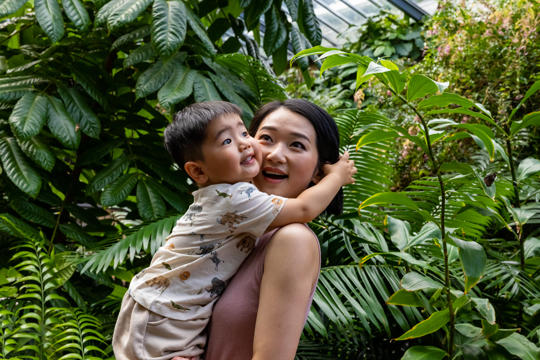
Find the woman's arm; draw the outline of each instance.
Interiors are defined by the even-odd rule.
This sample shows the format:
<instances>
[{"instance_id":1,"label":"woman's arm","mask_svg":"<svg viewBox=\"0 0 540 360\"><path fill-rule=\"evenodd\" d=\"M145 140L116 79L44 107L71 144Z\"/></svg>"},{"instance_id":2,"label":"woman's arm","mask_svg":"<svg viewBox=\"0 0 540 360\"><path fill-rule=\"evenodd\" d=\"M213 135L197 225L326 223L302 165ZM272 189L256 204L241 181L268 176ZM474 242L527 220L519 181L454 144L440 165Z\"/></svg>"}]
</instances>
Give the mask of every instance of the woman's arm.
<instances>
[{"instance_id":1,"label":"woman's arm","mask_svg":"<svg viewBox=\"0 0 540 360\"><path fill-rule=\"evenodd\" d=\"M260 296L255 328L253 348L253 360L280 359L294 359L303 326L312 288L317 278L319 269L319 249L318 241L315 236L304 224L290 224L277 231L268 246L264 264L264 271L261 283Z\"/></svg>"}]
</instances>

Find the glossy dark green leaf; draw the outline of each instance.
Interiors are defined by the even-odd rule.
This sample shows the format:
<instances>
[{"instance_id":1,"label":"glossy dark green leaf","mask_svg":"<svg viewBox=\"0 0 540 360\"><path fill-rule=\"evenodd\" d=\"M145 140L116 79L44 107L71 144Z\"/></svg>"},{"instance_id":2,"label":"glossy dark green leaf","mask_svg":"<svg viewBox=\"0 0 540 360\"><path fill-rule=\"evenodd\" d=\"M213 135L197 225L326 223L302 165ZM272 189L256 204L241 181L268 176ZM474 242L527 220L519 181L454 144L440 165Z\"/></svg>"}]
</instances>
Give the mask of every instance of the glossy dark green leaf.
<instances>
[{"instance_id":1,"label":"glossy dark green leaf","mask_svg":"<svg viewBox=\"0 0 540 360\"><path fill-rule=\"evenodd\" d=\"M38 134L45 123L47 116L47 108L48 104L46 98L36 93L28 93L19 99L14 108L9 118L9 122L13 131L19 139L24 140Z\"/></svg>"},{"instance_id":2,"label":"glossy dark green leaf","mask_svg":"<svg viewBox=\"0 0 540 360\"><path fill-rule=\"evenodd\" d=\"M131 0L123 3L123 0L121 5L114 8L107 17L107 24L110 29L113 30L123 25L131 22L135 20L143 11L147 9L152 2L152 0Z\"/></svg>"},{"instance_id":3,"label":"glossy dark green leaf","mask_svg":"<svg viewBox=\"0 0 540 360\"><path fill-rule=\"evenodd\" d=\"M519 131L524 128L531 126L539 127L540 125L540 111L536 111L525 115L521 121L516 121L512 122L511 127L511 134L514 135Z\"/></svg>"},{"instance_id":4,"label":"glossy dark green leaf","mask_svg":"<svg viewBox=\"0 0 540 360\"><path fill-rule=\"evenodd\" d=\"M181 65L177 65L174 69L173 73L169 79L159 91L157 96L160 104L166 108L169 108L173 105L185 99L191 95L193 91L193 85L196 74L196 72Z\"/></svg>"},{"instance_id":5,"label":"glossy dark green leaf","mask_svg":"<svg viewBox=\"0 0 540 360\"><path fill-rule=\"evenodd\" d=\"M137 98L141 98L159 90L169 79L171 76L175 67L179 64L171 58L167 60L159 60L152 65L141 74L137 80L136 87L136 94Z\"/></svg>"},{"instance_id":6,"label":"glossy dark green leaf","mask_svg":"<svg viewBox=\"0 0 540 360\"><path fill-rule=\"evenodd\" d=\"M195 76L193 85L195 100L198 102L205 101L222 100L217 90L212 81L200 73L197 72Z\"/></svg>"},{"instance_id":7,"label":"glossy dark green leaf","mask_svg":"<svg viewBox=\"0 0 540 360\"><path fill-rule=\"evenodd\" d=\"M131 0L111 0L106 3L101 7L97 13L95 18L95 22L97 25L101 25L106 23L108 18L112 12L116 10L117 8L121 8L123 6Z\"/></svg>"},{"instance_id":8,"label":"glossy dark green leaf","mask_svg":"<svg viewBox=\"0 0 540 360\"><path fill-rule=\"evenodd\" d=\"M512 111L508 119L509 122L511 122L515 114L523 104L526 101L539 90L540 90L540 80L536 80L533 84L527 91L524 96L520 101L520 102Z\"/></svg>"},{"instance_id":9,"label":"glossy dark green leaf","mask_svg":"<svg viewBox=\"0 0 540 360\"><path fill-rule=\"evenodd\" d=\"M266 24L263 41L263 48L266 54L270 56L272 55L283 45L287 38L287 30L284 23L282 21L280 14L280 10L276 6L272 6L269 11L265 12L265 24Z\"/></svg>"},{"instance_id":10,"label":"glossy dark green leaf","mask_svg":"<svg viewBox=\"0 0 540 360\"><path fill-rule=\"evenodd\" d=\"M189 7L186 7L187 20L190 27L201 41L206 50L214 55L217 52L212 42L209 38L207 34L206 30L198 17L193 13Z\"/></svg>"},{"instance_id":11,"label":"glossy dark green leaf","mask_svg":"<svg viewBox=\"0 0 540 360\"><path fill-rule=\"evenodd\" d=\"M68 17L75 25L79 30L83 31L87 29L91 23L90 18L86 9L82 3L78 0L62 0L62 5L65 12Z\"/></svg>"},{"instance_id":12,"label":"glossy dark green leaf","mask_svg":"<svg viewBox=\"0 0 540 360\"><path fill-rule=\"evenodd\" d=\"M129 67L142 62L152 59L158 55L152 43L146 43L133 50L124 60L123 67Z\"/></svg>"},{"instance_id":13,"label":"glossy dark green leaf","mask_svg":"<svg viewBox=\"0 0 540 360\"><path fill-rule=\"evenodd\" d=\"M21 239L28 240L35 240L40 241L42 238L39 232L35 228L35 227L28 224L24 221L10 214L6 213L0 213L0 230L6 233ZM1 150L1 141L0 143L0 152Z\"/></svg>"},{"instance_id":14,"label":"glossy dark green leaf","mask_svg":"<svg viewBox=\"0 0 540 360\"><path fill-rule=\"evenodd\" d=\"M21 8L24 4L28 2L28 0L4 0L0 5L0 18L2 18L8 15L10 15L14 13Z\"/></svg>"},{"instance_id":15,"label":"glossy dark green leaf","mask_svg":"<svg viewBox=\"0 0 540 360\"><path fill-rule=\"evenodd\" d=\"M20 190L35 198L39 193L42 181L38 173L28 164L15 139L7 136L6 138L0 139L0 158L2 162L3 168L7 176Z\"/></svg>"},{"instance_id":16,"label":"glossy dark green leaf","mask_svg":"<svg viewBox=\"0 0 540 360\"><path fill-rule=\"evenodd\" d=\"M64 36L64 24L62 14L57 0L35 0L34 3L36 18L41 27L53 43L58 41Z\"/></svg>"},{"instance_id":17,"label":"glossy dark green leaf","mask_svg":"<svg viewBox=\"0 0 540 360\"><path fill-rule=\"evenodd\" d=\"M429 289L440 289L444 286L436 281L426 276L413 271L408 273L403 277L401 281L401 285L405 290L410 291L415 291Z\"/></svg>"},{"instance_id":18,"label":"glossy dark green leaf","mask_svg":"<svg viewBox=\"0 0 540 360\"><path fill-rule=\"evenodd\" d=\"M517 333L514 333L502 339L496 341L496 343L504 347L507 351L523 360L536 360L540 358L540 349L532 342L522 335Z\"/></svg>"},{"instance_id":19,"label":"glossy dark green leaf","mask_svg":"<svg viewBox=\"0 0 540 360\"><path fill-rule=\"evenodd\" d=\"M245 11L245 18L246 26L248 30L253 30L254 27L259 24L259 20L261 16L267 12L273 4L273 0L261 0L257 1L253 1Z\"/></svg>"},{"instance_id":20,"label":"glossy dark green leaf","mask_svg":"<svg viewBox=\"0 0 540 360\"><path fill-rule=\"evenodd\" d=\"M33 137L29 139L22 141L18 141L20 147L23 152L38 165L44 169L50 172L53 168L55 164L56 159L54 155L48 147L44 144L36 137Z\"/></svg>"},{"instance_id":21,"label":"glossy dark green leaf","mask_svg":"<svg viewBox=\"0 0 540 360\"><path fill-rule=\"evenodd\" d=\"M95 175L91 180L88 186L87 191L91 193L98 191L102 189L106 186L111 183L115 180L129 167L129 161L125 156L121 156L116 159L108 166Z\"/></svg>"},{"instance_id":22,"label":"glossy dark green leaf","mask_svg":"<svg viewBox=\"0 0 540 360\"><path fill-rule=\"evenodd\" d=\"M66 109L76 123L78 123L82 131L89 136L93 138L99 138L101 127L100 121L81 94L74 88L59 87L58 91L66 107Z\"/></svg>"},{"instance_id":23,"label":"glossy dark green leaf","mask_svg":"<svg viewBox=\"0 0 540 360\"><path fill-rule=\"evenodd\" d=\"M52 213L48 211L48 210L28 201L28 199L20 197L14 197L10 202L10 206L24 219L31 222L51 228L55 227L56 220Z\"/></svg>"},{"instance_id":24,"label":"glossy dark green leaf","mask_svg":"<svg viewBox=\"0 0 540 360\"><path fill-rule=\"evenodd\" d=\"M495 310L493 306L488 299L484 298L475 297L471 297L471 299L475 307L480 314L490 325L494 325L496 321L496 315Z\"/></svg>"},{"instance_id":25,"label":"glossy dark green leaf","mask_svg":"<svg viewBox=\"0 0 540 360\"><path fill-rule=\"evenodd\" d=\"M394 244L399 250L403 250L408 244L411 230L408 222L397 219L390 216L387 216L386 220L388 224L388 232L389 230L391 240Z\"/></svg>"},{"instance_id":26,"label":"glossy dark green leaf","mask_svg":"<svg viewBox=\"0 0 540 360\"><path fill-rule=\"evenodd\" d=\"M166 208L165 204L161 196L158 191L147 182L143 180L140 180L137 185L137 205L139 212L142 218L146 220L154 220L161 217L165 215Z\"/></svg>"},{"instance_id":27,"label":"glossy dark green leaf","mask_svg":"<svg viewBox=\"0 0 540 360\"><path fill-rule=\"evenodd\" d=\"M374 143L379 143L385 140L389 139L393 139L399 136L399 134L391 129L389 131L385 130L376 130L370 131L360 137L356 145L356 151L366 145Z\"/></svg>"},{"instance_id":28,"label":"glossy dark green leaf","mask_svg":"<svg viewBox=\"0 0 540 360\"><path fill-rule=\"evenodd\" d=\"M167 56L172 54L182 46L186 35L187 19L185 6L182 1L176 1L154 0L153 7L152 34L152 41L161 56Z\"/></svg>"},{"instance_id":29,"label":"glossy dark green leaf","mask_svg":"<svg viewBox=\"0 0 540 360\"><path fill-rule=\"evenodd\" d=\"M518 179L520 180L524 180L533 175L539 172L540 172L540 160L530 157L520 161L516 173Z\"/></svg>"},{"instance_id":30,"label":"glossy dark green leaf","mask_svg":"<svg viewBox=\"0 0 540 360\"><path fill-rule=\"evenodd\" d=\"M147 25L141 27L119 37L114 41L111 47L112 50L115 50L127 44L143 39L151 34L151 26Z\"/></svg>"},{"instance_id":31,"label":"glossy dark green leaf","mask_svg":"<svg viewBox=\"0 0 540 360\"><path fill-rule=\"evenodd\" d=\"M113 182L106 186L101 196L101 202L103 206L109 206L116 205L126 199L136 185L138 177L134 172L130 174L125 174L121 176Z\"/></svg>"},{"instance_id":32,"label":"glossy dark green leaf","mask_svg":"<svg viewBox=\"0 0 540 360\"><path fill-rule=\"evenodd\" d=\"M253 117L253 113L250 107L244 99L238 95L233 87L228 83L226 79L214 74L208 74L216 86L219 90L224 96L227 100L239 106L242 110L245 116L251 119Z\"/></svg>"},{"instance_id":33,"label":"glossy dark green leaf","mask_svg":"<svg viewBox=\"0 0 540 360\"><path fill-rule=\"evenodd\" d=\"M298 15L298 10L299 0L285 0L286 5L289 13L292 19L292 21L297 21Z\"/></svg>"},{"instance_id":34,"label":"glossy dark green leaf","mask_svg":"<svg viewBox=\"0 0 540 360\"><path fill-rule=\"evenodd\" d=\"M300 0L301 2L299 9L298 22L302 31L306 36L309 41L312 45L320 45L322 38L322 33L319 24L319 22L315 14L312 0Z\"/></svg>"},{"instance_id":35,"label":"glossy dark green leaf","mask_svg":"<svg viewBox=\"0 0 540 360\"><path fill-rule=\"evenodd\" d=\"M385 192L381 193L377 193L365 200L359 205L358 210L359 211L369 206L376 205L384 205L397 204L404 205L412 209L418 209L418 207L414 201L409 198L406 194L397 192Z\"/></svg>"},{"instance_id":36,"label":"glossy dark green leaf","mask_svg":"<svg viewBox=\"0 0 540 360\"><path fill-rule=\"evenodd\" d=\"M56 138L66 147L74 149L79 146L81 135L76 123L71 116L66 110L61 100L55 97L48 96L48 127Z\"/></svg>"}]
</instances>

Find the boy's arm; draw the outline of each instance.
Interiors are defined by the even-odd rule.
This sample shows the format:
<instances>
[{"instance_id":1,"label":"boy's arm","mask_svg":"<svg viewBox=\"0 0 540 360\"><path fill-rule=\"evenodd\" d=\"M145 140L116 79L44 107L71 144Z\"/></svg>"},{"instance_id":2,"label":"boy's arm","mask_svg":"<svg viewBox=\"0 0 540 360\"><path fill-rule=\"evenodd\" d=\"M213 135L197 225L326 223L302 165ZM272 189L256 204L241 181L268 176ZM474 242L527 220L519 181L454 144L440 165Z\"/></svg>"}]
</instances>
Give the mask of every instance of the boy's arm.
<instances>
[{"instance_id":1,"label":"boy's arm","mask_svg":"<svg viewBox=\"0 0 540 360\"><path fill-rule=\"evenodd\" d=\"M294 223L305 223L311 221L326 209L342 186L354 182L353 176L357 171L353 162L349 160L349 155L346 151L335 164L322 166L326 175L315 185L305 190L296 198L288 199L279 213L269 227L272 228Z\"/></svg>"}]
</instances>

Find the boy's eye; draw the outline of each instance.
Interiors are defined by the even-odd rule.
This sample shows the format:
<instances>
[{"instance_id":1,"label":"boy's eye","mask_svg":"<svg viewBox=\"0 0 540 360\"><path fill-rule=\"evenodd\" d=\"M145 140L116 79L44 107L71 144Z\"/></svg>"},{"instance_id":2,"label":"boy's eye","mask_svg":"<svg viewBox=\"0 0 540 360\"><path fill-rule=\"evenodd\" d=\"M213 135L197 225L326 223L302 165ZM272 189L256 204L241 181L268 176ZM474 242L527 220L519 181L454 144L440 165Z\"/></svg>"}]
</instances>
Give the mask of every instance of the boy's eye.
<instances>
[{"instance_id":1,"label":"boy's eye","mask_svg":"<svg viewBox=\"0 0 540 360\"><path fill-rule=\"evenodd\" d=\"M242 132L242 136L245 137L247 137L249 135L247 131L243 131L245 132Z\"/></svg>"},{"instance_id":2,"label":"boy's eye","mask_svg":"<svg viewBox=\"0 0 540 360\"><path fill-rule=\"evenodd\" d=\"M232 141L231 139L226 139L221 143L224 145L230 144Z\"/></svg>"}]
</instances>

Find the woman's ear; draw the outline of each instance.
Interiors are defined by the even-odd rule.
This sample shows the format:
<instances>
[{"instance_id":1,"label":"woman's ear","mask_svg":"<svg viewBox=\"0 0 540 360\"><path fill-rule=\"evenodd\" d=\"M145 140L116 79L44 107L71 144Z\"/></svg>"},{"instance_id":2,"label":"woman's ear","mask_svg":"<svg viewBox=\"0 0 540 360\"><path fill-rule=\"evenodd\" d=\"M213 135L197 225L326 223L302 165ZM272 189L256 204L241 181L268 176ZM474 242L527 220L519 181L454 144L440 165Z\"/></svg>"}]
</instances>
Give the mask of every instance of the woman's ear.
<instances>
[{"instance_id":1,"label":"woman's ear","mask_svg":"<svg viewBox=\"0 0 540 360\"><path fill-rule=\"evenodd\" d=\"M195 161L189 161L184 164L184 169L188 176L200 186L201 186L207 183L208 179L208 177L205 173L203 168L201 164Z\"/></svg>"}]
</instances>

